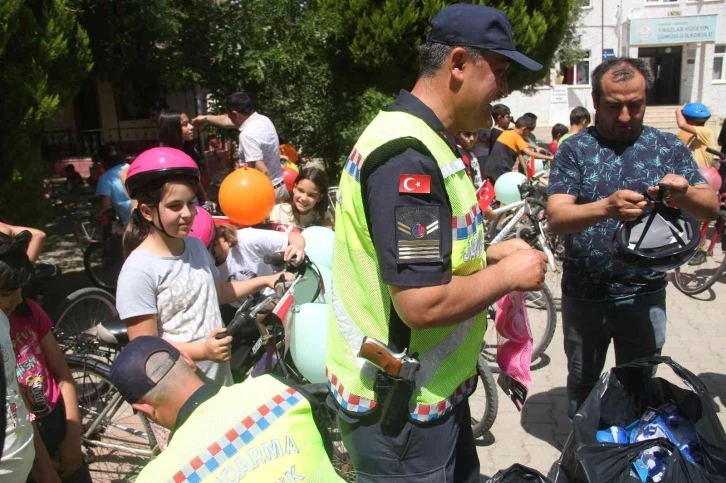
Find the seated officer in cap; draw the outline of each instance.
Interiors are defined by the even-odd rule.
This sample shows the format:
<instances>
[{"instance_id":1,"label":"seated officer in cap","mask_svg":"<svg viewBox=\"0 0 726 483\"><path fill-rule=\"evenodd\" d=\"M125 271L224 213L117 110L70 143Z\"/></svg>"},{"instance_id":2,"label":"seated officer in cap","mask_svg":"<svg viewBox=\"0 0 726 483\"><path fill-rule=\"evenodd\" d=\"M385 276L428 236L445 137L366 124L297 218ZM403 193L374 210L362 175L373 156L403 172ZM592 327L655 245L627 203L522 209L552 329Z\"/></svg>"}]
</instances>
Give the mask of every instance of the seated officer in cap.
<instances>
[{"instance_id":1,"label":"seated officer in cap","mask_svg":"<svg viewBox=\"0 0 726 483\"><path fill-rule=\"evenodd\" d=\"M483 5L459 4L444 8L433 18L431 32L420 50L419 77L410 93L402 90L396 102L382 110L361 135L344 167L336 210L335 243L326 363L332 403L336 405L342 439L355 467L358 482L422 481L431 482L479 482L480 475L467 398L476 389L478 356L486 325L485 308L512 290L537 290L543 285L546 256L519 239L497 244L485 251L483 217L453 133L487 127L491 118L489 103L508 92L506 74L511 62L536 71L542 67L515 50L510 25L503 12ZM410 361L403 379L398 370L384 374L358 356L365 336L378 340L396 354L408 348L421 361L417 372Z\"/></svg>"},{"instance_id":2,"label":"seated officer in cap","mask_svg":"<svg viewBox=\"0 0 726 483\"><path fill-rule=\"evenodd\" d=\"M113 382L122 396L135 409L159 424L173 431L168 448L146 466L136 479L136 483L181 482L307 481L320 483L342 481L337 475L329 460L321 437L316 427L310 402L301 391L274 377L266 375L229 387L220 388L211 383L204 383L195 373L195 367L190 357L159 337L143 336L132 340L114 361L111 374Z\"/></svg>"}]
</instances>

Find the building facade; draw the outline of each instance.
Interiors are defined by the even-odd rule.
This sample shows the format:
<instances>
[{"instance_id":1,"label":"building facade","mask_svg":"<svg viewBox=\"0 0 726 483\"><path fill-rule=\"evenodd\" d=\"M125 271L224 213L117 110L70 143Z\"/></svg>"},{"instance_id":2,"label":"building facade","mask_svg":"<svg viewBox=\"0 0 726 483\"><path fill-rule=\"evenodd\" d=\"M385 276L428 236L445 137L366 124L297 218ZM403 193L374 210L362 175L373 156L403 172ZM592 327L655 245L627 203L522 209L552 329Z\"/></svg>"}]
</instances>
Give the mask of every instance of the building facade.
<instances>
[{"instance_id":1,"label":"building facade","mask_svg":"<svg viewBox=\"0 0 726 483\"><path fill-rule=\"evenodd\" d=\"M569 111L576 106L584 106L593 113L590 79L592 70L605 59L616 56L641 57L649 62L657 80L648 99L648 106L676 106L695 101L708 105L716 118L726 118L726 3L722 0L591 0L585 5L579 28L582 35L581 47L589 54L577 66L554 66L544 84L536 87L532 93L515 92L501 102L509 106L515 117L527 112L533 112L539 117L539 126L551 126L558 122L568 125Z\"/></svg>"}]
</instances>

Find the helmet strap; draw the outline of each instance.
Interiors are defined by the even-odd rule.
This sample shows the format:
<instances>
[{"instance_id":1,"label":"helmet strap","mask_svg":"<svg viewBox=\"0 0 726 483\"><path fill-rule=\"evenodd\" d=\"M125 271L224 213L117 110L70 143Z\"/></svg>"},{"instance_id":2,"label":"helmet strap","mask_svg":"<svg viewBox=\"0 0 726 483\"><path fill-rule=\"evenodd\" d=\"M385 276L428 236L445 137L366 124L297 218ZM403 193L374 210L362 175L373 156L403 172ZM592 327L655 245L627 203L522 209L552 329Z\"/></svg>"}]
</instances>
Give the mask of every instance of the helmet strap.
<instances>
[{"instance_id":1,"label":"helmet strap","mask_svg":"<svg viewBox=\"0 0 726 483\"><path fill-rule=\"evenodd\" d=\"M170 238L182 238L180 237L175 237L169 234L168 234L163 225L158 207L157 208L157 216L159 224L159 226L157 226L152 220L152 225L156 230L161 232L164 235Z\"/></svg>"}]
</instances>

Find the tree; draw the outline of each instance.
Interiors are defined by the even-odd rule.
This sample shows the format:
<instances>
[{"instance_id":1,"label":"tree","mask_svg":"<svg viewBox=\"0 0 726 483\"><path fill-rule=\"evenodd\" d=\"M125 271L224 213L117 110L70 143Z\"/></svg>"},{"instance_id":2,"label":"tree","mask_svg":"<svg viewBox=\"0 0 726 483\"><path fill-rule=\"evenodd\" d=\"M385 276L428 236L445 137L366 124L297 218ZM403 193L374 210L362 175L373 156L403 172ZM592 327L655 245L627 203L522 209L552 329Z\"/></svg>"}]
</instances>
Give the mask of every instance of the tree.
<instances>
[{"instance_id":1,"label":"tree","mask_svg":"<svg viewBox=\"0 0 726 483\"><path fill-rule=\"evenodd\" d=\"M43 119L55 113L62 100L71 98L92 65L87 35L78 23L65 0L7 0L0 3L0 63L3 67L0 75L0 146L0 219L29 223L43 200L43 178L47 173L40 155L40 134Z\"/></svg>"},{"instance_id":2,"label":"tree","mask_svg":"<svg viewBox=\"0 0 726 483\"><path fill-rule=\"evenodd\" d=\"M332 30L329 51L336 78L343 79L349 84L376 85L391 94L401 87L412 86L417 74L417 48L423 42L433 16L447 5L456 2L441 0L424 0L420 2L402 2L391 0L377 2L356 0L320 0L320 9ZM569 23L572 9L579 0L485 0L471 3L485 4L506 12L512 26L515 45L518 50L543 64L544 68L538 72L514 69L509 77L510 90L515 90L536 83L546 75Z\"/></svg>"}]
</instances>

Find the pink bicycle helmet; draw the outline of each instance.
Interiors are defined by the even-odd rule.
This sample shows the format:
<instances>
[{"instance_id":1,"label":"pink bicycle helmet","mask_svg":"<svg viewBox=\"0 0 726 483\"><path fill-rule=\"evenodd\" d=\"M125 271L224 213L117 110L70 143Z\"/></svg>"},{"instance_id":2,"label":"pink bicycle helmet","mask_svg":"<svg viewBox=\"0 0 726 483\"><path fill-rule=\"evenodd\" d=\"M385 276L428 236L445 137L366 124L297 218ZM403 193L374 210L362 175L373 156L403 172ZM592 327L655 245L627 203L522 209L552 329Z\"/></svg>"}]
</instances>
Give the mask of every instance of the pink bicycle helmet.
<instances>
[{"instance_id":1,"label":"pink bicycle helmet","mask_svg":"<svg viewBox=\"0 0 726 483\"><path fill-rule=\"evenodd\" d=\"M215 230L215 224L212 215L203 208L201 207L197 207L197 213L191 228L189 235L197 238L202 241L206 248L209 248L214 238Z\"/></svg>"},{"instance_id":2,"label":"pink bicycle helmet","mask_svg":"<svg viewBox=\"0 0 726 483\"><path fill-rule=\"evenodd\" d=\"M155 147L141 153L133 162L129 168L125 184L128 192L133 195L134 190L148 183L153 180L173 176L188 176L194 178L195 182L199 182L199 170L197 165L192 158L182 151L174 148L166 147Z\"/></svg>"}]
</instances>

